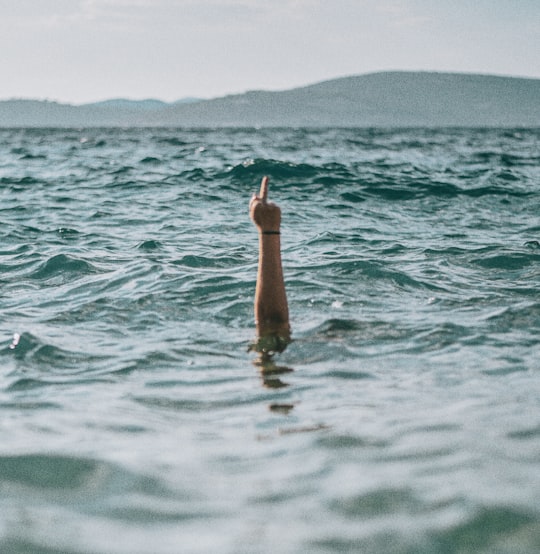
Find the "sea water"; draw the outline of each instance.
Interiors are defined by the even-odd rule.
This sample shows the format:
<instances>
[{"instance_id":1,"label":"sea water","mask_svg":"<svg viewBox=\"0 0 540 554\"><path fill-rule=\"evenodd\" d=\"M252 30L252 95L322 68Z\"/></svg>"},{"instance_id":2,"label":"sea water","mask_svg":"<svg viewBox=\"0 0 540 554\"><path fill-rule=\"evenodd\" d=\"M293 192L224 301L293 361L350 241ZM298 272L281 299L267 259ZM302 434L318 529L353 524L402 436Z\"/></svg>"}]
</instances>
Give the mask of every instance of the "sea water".
<instances>
[{"instance_id":1,"label":"sea water","mask_svg":"<svg viewBox=\"0 0 540 554\"><path fill-rule=\"evenodd\" d=\"M207 129L5 129L0 131L0 552L11 553L374 553L531 553L540 551L540 130ZM254 338L253 303L259 241L246 209L264 174L270 176L270 198L282 207L282 254L294 341L273 362L289 371L265 376L248 346Z\"/></svg>"}]
</instances>

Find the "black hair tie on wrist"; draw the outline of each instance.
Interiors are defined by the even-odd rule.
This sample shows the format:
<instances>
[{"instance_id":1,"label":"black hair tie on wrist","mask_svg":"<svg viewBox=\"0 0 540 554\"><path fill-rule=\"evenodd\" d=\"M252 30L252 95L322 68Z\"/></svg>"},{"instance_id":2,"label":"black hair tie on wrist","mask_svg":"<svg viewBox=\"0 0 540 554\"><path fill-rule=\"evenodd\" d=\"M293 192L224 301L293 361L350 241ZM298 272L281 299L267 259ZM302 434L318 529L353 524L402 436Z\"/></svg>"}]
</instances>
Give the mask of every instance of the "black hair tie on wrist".
<instances>
[{"instance_id":1,"label":"black hair tie on wrist","mask_svg":"<svg viewBox=\"0 0 540 554\"><path fill-rule=\"evenodd\" d=\"M262 231L261 233L264 235L280 235L280 231L274 231L270 230L268 231Z\"/></svg>"}]
</instances>

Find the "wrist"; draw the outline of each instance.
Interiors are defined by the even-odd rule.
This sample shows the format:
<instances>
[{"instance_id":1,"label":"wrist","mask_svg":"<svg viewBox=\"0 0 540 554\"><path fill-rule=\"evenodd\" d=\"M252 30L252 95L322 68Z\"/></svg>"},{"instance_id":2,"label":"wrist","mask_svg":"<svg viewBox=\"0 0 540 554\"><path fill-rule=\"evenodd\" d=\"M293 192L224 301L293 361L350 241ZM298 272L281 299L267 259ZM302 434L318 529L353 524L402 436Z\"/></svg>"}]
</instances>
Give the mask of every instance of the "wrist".
<instances>
[{"instance_id":1,"label":"wrist","mask_svg":"<svg viewBox=\"0 0 540 554\"><path fill-rule=\"evenodd\" d=\"M261 235L280 235L280 231L279 229L277 230L268 229L264 230L260 229L262 230L259 231Z\"/></svg>"}]
</instances>

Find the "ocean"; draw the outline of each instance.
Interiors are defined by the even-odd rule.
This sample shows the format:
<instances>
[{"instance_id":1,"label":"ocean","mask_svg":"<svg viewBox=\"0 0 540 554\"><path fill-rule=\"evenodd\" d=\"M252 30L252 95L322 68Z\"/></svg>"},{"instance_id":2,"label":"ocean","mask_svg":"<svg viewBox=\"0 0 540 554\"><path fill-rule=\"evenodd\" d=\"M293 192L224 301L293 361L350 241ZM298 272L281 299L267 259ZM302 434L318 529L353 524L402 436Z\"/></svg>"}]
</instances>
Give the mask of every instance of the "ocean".
<instances>
[{"instance_id":1,"label":"ocean","mask_svg":"<svg viewBox=\"0 0 540 554\"><path fill-rule=\"evenodd\" d=\"M0 551L11 554L328 553L535 553L540 551L540 129L1 129L0 134ZM248 202L265 174L270 177L270 198L282 208L282 252L293 340L273 361L282 372L262 374L250 346L255 336L253 301L257 267L258 233L248 217Z\"/></svg>"}]
</instances>

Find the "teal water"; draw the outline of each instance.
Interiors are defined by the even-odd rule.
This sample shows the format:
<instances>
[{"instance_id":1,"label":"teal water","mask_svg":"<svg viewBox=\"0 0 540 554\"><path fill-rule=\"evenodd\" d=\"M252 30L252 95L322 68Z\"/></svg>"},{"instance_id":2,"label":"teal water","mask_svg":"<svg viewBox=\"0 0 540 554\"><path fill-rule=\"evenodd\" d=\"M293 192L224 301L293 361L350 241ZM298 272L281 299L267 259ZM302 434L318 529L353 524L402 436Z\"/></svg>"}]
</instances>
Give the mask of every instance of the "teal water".
<instances>
[{"instance_id":1,"label":"teal water","mask_svg":"<svg viewBox=\"0 0 540 554\"><path fill-rule=\"evenodd\" d=\"M178 130L172 129L62 130L0 129L0 553L322 553L331 552L432 553L536 553L540 544L540 130ZM270 197L283 208L283 259L294 340L275 362L291 371L263 379L248 346L254 335L252 307L257 258L257 235L246 208L263 175L270 175Z\"/></svg>"}]
</instances>

